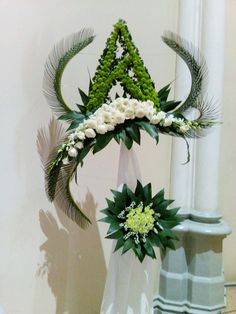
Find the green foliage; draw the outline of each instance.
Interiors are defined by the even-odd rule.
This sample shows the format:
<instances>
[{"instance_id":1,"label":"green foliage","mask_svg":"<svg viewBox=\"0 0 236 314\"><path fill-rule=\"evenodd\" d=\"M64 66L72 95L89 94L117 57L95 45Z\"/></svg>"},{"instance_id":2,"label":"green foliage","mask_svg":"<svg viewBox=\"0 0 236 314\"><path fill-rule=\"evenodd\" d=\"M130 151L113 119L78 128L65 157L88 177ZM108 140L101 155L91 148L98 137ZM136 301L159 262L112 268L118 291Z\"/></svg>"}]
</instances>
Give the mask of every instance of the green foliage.
<instances>
[{"instance_id":1,"label":"green foliage","mask_svg":"<svg viewBox=\"0 0 236 314\"><path fill-rule=\"evenodd\" d=\"M152 100L158 109L160 109L158 95L155 89L154 84L139 54L138 50L135 46L126 24L123 20L119 20L107 41L106 46L99 61L99 65L96 71L90 93L89 92L88 110L92 112L96 111L102 104L108 100L108 95L112 87L119 81L124 90L125 94L140 100ZM118 41L123 49L121 57L117 57Z\"/></svg>"},{"instance_id":2,"label":"green foliage","mask_svg":"<svg viewBox=\"0 0 236 314\"><path fill-rule=\"evenodd\" d=\"M73 196L70 189L70 182L74 179L78 163L75 160L67 165L63 165L61 161L57 163L53 162L48 164L48 168L46 171L46 190L49 200L51 201L55 200L60 208L64 211L67 216L77 223L80 227L84 229L88 227L91 222L87 216L83 213Z\"/></svg>"},{"instance_id":3,"label":"green foliage","mask_svg":"<svg viewBox=\"0 0 236 314\"><path fill-rule=\"evenodd\" d=\"M62 85L62 77L65 69L71 59L92 42L94 38L93 33L90 29L83 29L79 32L71 35L57 43L54 48L49 55L45 65L44 80L43 79L44 93L47 99L51 108L56 114L60 115L65 114L71 111L71 109L68 105L63 97L61 85Z\"/></svg>"},{"instance_id":4,"label":"green foliage","mask_svg":"<svg viewBox=\"0 0 236 314\"><path fill-rule=\"evenodd\" d=\"M152 188L150 183L144 187L138 180L134 193L125 183L121 191L116 191L112 190L114 197L113 201L108 199L107 202L108 207L102 211L106 216L99 221L105 222L111 224L107 233L107 238L117 240L115 251L122 249L121 253L123 254L131 249L142 263L146 255L156 259L154 247L158 247L165 252L167 248L171 249L175 249L174 241L179 240L175 234L171 229L179 224L182 219L177 214L179 208L168 209L168 207L174 200L166 200L164 197L164 189L152 197ZM130 207L133 202L136 204L132 206L137 206L141 201L145 206L149 206L154 211L155 221L155 228L151 229L145 236L143 234L131 232L132 230L126 227L127 216L130 211ZM145 239L143 240L143 235Z\"/></svg>"},{"instance_id":5,"label":"green foliage","mask_svg":"<svg viewBox=\"0 0 236 314\"><path fill-rule=\"evenodd\" d=\"M190 72L192 81L191 88L190 92L187 98L176 110L176 112L181 113L191 107L196 107L198 98L201 92L203 87L206 83L207 71L206 64L204 59L199 52L197 48L196 48L191 44L177 35L171 32L166 32L162 37L163 41L181 57L186 64Z\"/></svg>"}]
</instances>

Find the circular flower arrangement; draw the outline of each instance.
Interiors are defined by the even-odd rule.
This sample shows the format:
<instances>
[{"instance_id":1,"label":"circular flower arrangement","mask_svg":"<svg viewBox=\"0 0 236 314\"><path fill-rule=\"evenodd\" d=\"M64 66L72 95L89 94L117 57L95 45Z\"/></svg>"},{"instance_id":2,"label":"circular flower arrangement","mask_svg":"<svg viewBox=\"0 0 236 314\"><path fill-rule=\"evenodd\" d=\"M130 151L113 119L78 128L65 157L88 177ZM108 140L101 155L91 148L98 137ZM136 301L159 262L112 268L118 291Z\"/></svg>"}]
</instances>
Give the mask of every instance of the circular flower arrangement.
<instances>
[{"instance_id":1,"label":"circular flower arrangement","mask_svg":"<svg viewBox=\"0 0 236 314\"><path fill-rule=\"evenodd\" d=\"M116 239L117 241L115 248L115 252L122 247L122 255L129 250L133 250L133 251L141 262L143 261L146 255L156 259L154 247L159 247L164 253L168 247L174 250L175 246L173 240L177 240L177 238L171 229L181 222L181 218L177 216L178 208L169 209L167 208L174 200L166 200L164 197L164 189L152 197L152 188L150 183L143 187L141 183L138 181L134 192L131 191L127 185L123 185L122 191L116 191L112 190L115 199L112 201L108 199L107 202L108 207L102 211L106 216L99 221L108 222L110 226L106 237L110 239Z\"/></svg>"}]
</instances>

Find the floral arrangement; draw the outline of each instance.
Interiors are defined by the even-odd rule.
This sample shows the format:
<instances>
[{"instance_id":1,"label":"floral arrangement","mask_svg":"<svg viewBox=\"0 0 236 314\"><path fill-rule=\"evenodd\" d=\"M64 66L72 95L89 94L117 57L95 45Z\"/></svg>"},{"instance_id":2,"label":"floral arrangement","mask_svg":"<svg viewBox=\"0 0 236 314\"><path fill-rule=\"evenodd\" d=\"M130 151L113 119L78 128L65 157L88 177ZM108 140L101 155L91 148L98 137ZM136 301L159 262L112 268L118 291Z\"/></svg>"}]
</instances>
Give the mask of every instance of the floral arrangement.
<instances>
[{"instance_id":1,"label":"floral arrangement","mask_svg":"<svg viewBox=\"0 0 236 314\"><path fill-rule=\"evenodd\" d=\"M102 149L114 138L119 143L121 139L129 150L131 148L133 141L140 144L140 128L148 132L158 143L159 132L166 133L164 132L171 133L169 132L177 133L182 136L191 130L197 130L205 127L204 122L199 122L189 121L183 118L175 117L172 113L168 114L163 111L157 111L153 102L149 100L147 101L139 101L135 99L120 98L116 98L111 104L104 104L86 119L83 120L75 130L68 135L68 141L62 144L61 148L58 151L59 154L56 163L62 162L65 165L69 164L72 158L77 158L79 154L84 147L93 147L93 152L95 153ZM121 128L117 126L122 125ZM99 134L103 135L105 136L99 136ZM90 139L96 139L93 141Z\"/></svg>"},{"instance_id":2,"label":"floral arrangement","mask_svg":"<svg viewBox=\"0 0 236 314\"><path fill-rule=\"evenodd\" d=\"M122 248L122 254L131 249L142 263L146 255L156 259L154 247L158 247L165 253L166 249L169 248L174 249L175 247L173 241L178 239L171 229L180 223L181 219L176 215L179 209L180 208L166 209L173 201L164 199L164 190L162 190L154 196L152 198L152 189L151 184L144 186L138 181L135 191L130 190L127 185L123 185L122 191L112 191L115 201L107 200L108 207L101 211L107 216L99 221L108 222L110 226L107 234L107 238L117 240L114 252Z\"/></svg>"},{"instance_id":3,"label":"floral arrangement","mask_svg":"<svg viewBox=\"0 0 236 314\"><path fill-rule=\"evenodd\" d=\"M218 110L214 103L208 101L200 94L206 80L206 67L204 59L196 48L177 35L167 31L162 37L163 41L181 57L188 67L191 75L192 83L189 95L184 101L168 99L171 88L169 84L157 91L148 71L133 41L125 22L121 20L114 26L114 30L108 39L94 76L90 81L88 94L79 89L82 103L77 105L78 110L72 110L63 97L61 82L64 71L70 60L94 40L93 32L89 29L84 29L59 42L51 52L46 63L44 79L44 93L53 111L59 119L69 123L67 132L52 149L47 161L44 165L45 173L46 192L50 201L59 201L63 203L62 207L66 214L83 228L87 227L91 221L79 207L71 192L70 185L72 180L77 180L77 167L82 164L89 151L96 153L103 149L113 139L118 143L123 142L129 150L135 142L141 144L140 130L144 130L158 143L159 133L182 138L188 146L187 139L205 136L210 129L218 123ZM116 94L115 98L111 100L110 89L118 83L123 89L123 96ZM186 112L192 109L197 113L196 118L188 120ZM140 204L135 203L135 205L145 210ZM187 162L190 158L188 152Z\"/></svg>"}]
</instances>

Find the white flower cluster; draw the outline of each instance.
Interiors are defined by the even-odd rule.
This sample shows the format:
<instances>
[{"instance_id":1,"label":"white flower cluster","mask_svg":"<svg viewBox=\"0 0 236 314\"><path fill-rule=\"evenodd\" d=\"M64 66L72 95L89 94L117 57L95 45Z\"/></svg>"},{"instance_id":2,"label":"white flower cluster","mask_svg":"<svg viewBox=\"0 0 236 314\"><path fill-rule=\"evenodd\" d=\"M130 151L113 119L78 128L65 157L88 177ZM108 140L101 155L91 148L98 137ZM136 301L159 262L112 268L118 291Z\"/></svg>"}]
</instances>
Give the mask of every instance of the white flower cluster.
<instances>
[{"instance_id":1,"label":"white flower cluster","mask_svg":"<svg viewBox=\"0 0 236 314\"><path fill-rule=\"evenodd\" d=\"M157 112L153 102L149 100L147 101L139 101L135 99L118 98L109 104L104 104L86 120L82 123L79 126L75 131L68 136L69 141L66 148L70 157L76 157L78 154L78 150L82 149L84 144L83 143L86 138L95 138L97 134L104 134L115 129L116 125L124 123L127 120L138 118L147 118L151 123L155 125L159 124L163 127L168 127L175 123L180 133L184 133L189 130L190 127L181 119L176 118L172 115L168 115L162 111ZM66 164L69 162L68 158L64 158L63 163Z\"/></svg>"}]
</instances>

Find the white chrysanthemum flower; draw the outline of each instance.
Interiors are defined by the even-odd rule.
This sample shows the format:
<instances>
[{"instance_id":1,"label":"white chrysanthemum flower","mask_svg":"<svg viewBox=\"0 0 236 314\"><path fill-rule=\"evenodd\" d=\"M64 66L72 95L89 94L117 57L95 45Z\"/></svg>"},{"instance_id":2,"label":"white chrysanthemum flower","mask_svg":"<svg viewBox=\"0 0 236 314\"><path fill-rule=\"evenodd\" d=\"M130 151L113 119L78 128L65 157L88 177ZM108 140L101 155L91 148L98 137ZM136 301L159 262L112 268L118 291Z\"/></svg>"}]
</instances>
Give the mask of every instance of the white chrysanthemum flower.
<instances>
[{"instance_id":1,"label":"white chrysanthemum flower","mask_svg":"<svg viewBox=\"0 0 236 314\"><path fill-rule=\"evenodd\" d=\"M93 118L92 119L88 119L86 122L87 127L89 128L96 129L97 125L97 121Z\"/></svg>"},{"instance_id":2,"label":"white chrysanthemum flower","mask_svg":"<svg viewBox=\"0 0 236 314\"><path fill-rule=\"evenodd\" d=\"M77 157L78 153L77 149L74 147L73 147L68 150L68 154L69 156L74 158Z\"/></svg>"},{"instance_id":3,"label":"white chrysanthemum flower","mask_svg":"<svg viewBox=\"0 0 236 314\"><path fill-rule=\"evenodd\" d=\"M135 116L139 118L143 118L145 115L145 111L142 107L138 107L140 108L137 108L135 115Z\"/></svg>"},{"instance_id":4,"label":"white chrysanthemum flower","mask_svg":"<svg viewBox=\"0 0 236 314\"><path fill-rule=\"evenodd\" d=\"M171 115L167 116L164 120L163 125L164 127L168 127L168 126L172 125L172 124L174 120L174 119L173 115Z\"/></svg>"},{"instance_id":5,"label":"white chrysanthemum flower","mask_svg":"<svg viewBox=\"0 0 236 314\"><path fill-rule=\"evenodd\" d=\"M157 113L157 116L159 119L160 120L164 119L166 117L166 113L162 111L161 111Z\"/></svg>"},{"instance_id":6,"label":"white chrysanthemum flower","mask_svg":"<svg viewBox=\"0 0 236 314\"><path fill-rule=\"evenodd\" d=\"M102 125L98 125L96 129L97 133L101 134L105 134L108 130L108 128L106 124L100 124Z\"/></svg>"},{"instance_id":7,"label":"white chrysanthemum flower","mask_svg":"<svg viewBox=\"0 0 236 314\"><path fill-rule=\"evenodd\" d=\"M76 148L80 150L81 149L84 147L83 142L77 142L75 145Z\"/></svg>"},{"instance_id":8,"label":"white chrysanthemum flower","mask_svg":"<svg viewBox=\"0 0 236 314\"><path fill-rule=\"evenodd\" d=\"M108 111L106 112L104 112L103 115L104 122L110 123L109 122L111 121L112 117L112 113Z\"/></svg>"},{"instance_id":9,"label":"white chrysanthemum flower","mask_svg":"<svg viewBox=\"0 0 236 314\"><path fill-rule=\"evenodd\" d=\"M151 123L156 125L157 124L161 121L159 117L157 116L159 115L152 115L154 116L150 119L151 121Z\"/></svg>"},{"instance_id":10,"label":"white chrysanthemum flower","mask_svg":"<svg viewBox=\"0 0 236 314\"><path fill-rule=\"evenodd\" d=\"M173 120L169 118L165 118L167 119L164 119L163 125L164 127L168 127L168 126L172 125Z\"/></svg>"},{"instance_id":11,"label":"white chrysanthemum flower","mask_svg":"<svg viewBox=\"0 0 236 314\"><path fill-rule=\"evenodd\" d=\"M127 106L129 104L129 100L127 99L123 99L123 105Z\"/></svg>"},{"instance_id":12,"label":"white chrysanthemum flower","mask_svg":"<svg viewBox=\"0 0 236 314\"><path fill-rule=\"evenodd\" d=\"M152 107L148 107L150 108L146 108L145 113L146 117L150 120L152 119L156 112L156 110Z\"/></svg>"},{"instance_id":13,"label":"white chrysanthemum flower","mask_svg":"<svg viewBox=\"0 0 236 314\"><path fill-rule=\"evenodd\" d=\"M117 112L114 117L117 124L119 124L124 123L125 119L125 115L122 113L121 112Z\"/></svg>"},{"instance_id":14,"label":"white chrysanthemum flower","mask_svg":"<svg viewBox=\"0 0 236 314\"><path fill-rule=\"evenodd\" d=\"M94 138L96 135L95 131L91 128L89 128L85 130L85 136L88 138Z\"/></svg>"},{"instance_id":15,"label":"white chrysanthemum flower","mask_svg":"<svg viewBox=\"0 0 236 314\"><path fill-rule=\"evenodd\" d=\"M132 107L128 107L127 109L126 107L125 114L125 118L128 119L134 119L135 117L135 112L133 108Z\"/></svg>"},{"instance_id":16,"label":"white chrysanthemum flower","mask_svg":"<svg viewBox=\"0 0 236 314\"><path fill-rule=\"evenodd\" d=\"M81 131L80 130L77 134L78 139L83 140L85 139L85 133Z\"/></svg>"},{"instance_id":17,"label":"white chrysanthemum flower","mask_svg":"<svg viewBox=\"0 0 236 314\"><path fill-rule=\"evenodd\" d=\"M130 105L134 110L139 106L139 102L135 99L132 99L130 103Z\"/></svg>"}]
</instances>

